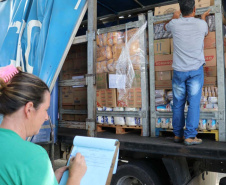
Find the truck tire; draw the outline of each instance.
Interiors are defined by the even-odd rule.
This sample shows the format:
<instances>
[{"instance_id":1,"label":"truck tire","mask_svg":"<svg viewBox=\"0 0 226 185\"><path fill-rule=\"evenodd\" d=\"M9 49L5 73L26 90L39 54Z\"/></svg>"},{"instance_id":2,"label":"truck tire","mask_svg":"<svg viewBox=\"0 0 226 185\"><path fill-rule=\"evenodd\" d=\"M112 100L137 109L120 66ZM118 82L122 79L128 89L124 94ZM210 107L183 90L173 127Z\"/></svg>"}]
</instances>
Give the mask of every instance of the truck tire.
<instances>
[{"instance_id":1,"label":"truck tire","mask_svg":"<svg viewBox=\"0 0 226 185\"><path fill-rule=\"evenodd\" d=\"M137 163L125 164L117 167L117 173L113 175L111 183L111 185L162 185L161 181L159 177L153 169L148 165L143 162L135 162Z\"/></svg>"}]
</instances>

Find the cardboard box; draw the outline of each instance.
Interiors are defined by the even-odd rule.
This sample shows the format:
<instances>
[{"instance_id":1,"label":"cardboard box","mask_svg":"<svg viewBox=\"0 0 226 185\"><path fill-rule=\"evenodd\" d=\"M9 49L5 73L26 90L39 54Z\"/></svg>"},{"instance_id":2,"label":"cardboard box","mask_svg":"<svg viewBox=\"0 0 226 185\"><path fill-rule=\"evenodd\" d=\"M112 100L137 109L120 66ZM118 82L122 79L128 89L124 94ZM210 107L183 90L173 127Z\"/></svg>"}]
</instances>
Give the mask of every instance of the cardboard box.
<instances>
[{"instance_id":1,"label":"cardboard box","mask_svg":"<svg viewBox=\"0 0 226 185\"><path fill-rule=\"evenodd\" d=\"M99 73L101 74L96 74L96 86L98 90L101 89L108 89L108 82L107 84L108 80L108 73Z\"/></svg>"},{"instance_id":2,"label":"cardboard box","mask_svg":"<svg viewBox=\"0 0 226 185\"><path fill-rule=\"evenodd\" d=\"M96 99L97 107L101 107L106 106L106 93L105 89L101 90L97 90L96 93Z\"/></svg>"},{"instance_id":3,"label":"cardboard box","mask_svg":"<svg viewBox=\"0 0 226 185\"><path fill-rule=\"evenodd\" d=\"M157 54L170 54L170 39L161 39L159 40L154 40L154 52L155 56Z\"/></svg>"},{"instance_id":4,"label":"cardboard box","mask_svg":"<svg viewBox=\"0 0 226 185\"><path fill-rule=\"evenodd\" d=\"M85 122L87 117L87 115L74 115L74 120L80 122Z\"/></svg>"},{"instance_id":5,"label":"cardboard box","mask_svg":"<svg viewBox=\"0 0 226 185\"><path fill-rule=\"evenodd\" d=\"M173 48L174 50L173 45L173 38L169 41L172 41L170 43L171 47L170 45L171 51L171 55L173 52Z\"/></svg>"},{"instance_id":6,"label":"cardboard box","mask_svg":"<svg viewBox=\"0 0 226 185\"><path fill-rule=\"evenodd\" d=\"M74 105L73 96L73 89L70 87L62 87L62 105Z\"/></svg>"},{"instance_id":7,"label":"cardboard box","mask_svg":"<svg viewBox=\"0 0 226 185\"><path fill-rule=\"evenodd\" d=\"M156 81L165 80L172 80L172 71L156 71L155 74L155 79Z\"/></svg>"},{"instance_id":8,"label":"cardboard box","mask_svg":"<svg viewBox=\"0 0 226 185\"><path fill-rule=\"evenodd\" d=\"M171 54L169 55L156 55L155 58L155 71L166 71L173 70L172 66L173 60L173 55Z\"/></svg>"},{"instance_id":9,"label":"cardboard box","mask_svg":"<svg viewBox=\"0 0 226 185\"><path fill-rule=\"evenodd\" d=\"M62 116L62 120L70 121L74 121L75 119L74 115L72 114L63 114ZM63 104L62 109L70 110L74 110L74 106L72 105L64 105Z\"/></svg>"},{"instance_id":10,"label":"cardboard box","mask_svg":"<svg viewBox=\"0 0 226 185\"><path fill-rule=\"evenodd\" d=\"M195 5L197 9L200 8L208 7L214 5L214 0L195 0Z\"/></svg>"},{"instance_id":11,"label":"cardboard box","mask_svg":"<svg viewBox=\"0 0 226 185\"><path fill-rule=\"evenodd\" d=\"M164 81L155 81L155 89L172 89L172 80L166 80Z\"/></svg>"},{"instance_id":12,"label":"cardboard box","mask_svg":"<svg viewBox=\"0 0 226 185\"><path fill-rule=\"evenodd\" d=\"M72 74L74 66L74 63L72 58L69 58L67 57L63 65L62 69L62 73L65 73L70 74L68 73Z\"/></svg>"},{"instance_id":13,"label":"cardboard box","mask_svg":"<svg viewBox=\"0 0 226 185\"><path fill-rule=\"evenodd\" d=\"M82 87L80 88L73 88L73 95L74 105L87 105L87 89L86 87Z\"/></svg>"},{"instance_id":14,"label":"cardboard box","mask_svg":"<svg viewBox=\"0 0 226 185\"><path fill-rule=\"evenodd\" d=\"M142 107L142 97L141 88L129 88L131 89L127 89L127 92L124 97L120 100L119 99L120 88L118 91L117 89L117 107L132 107L130 108L138 107Z\"/></svg>"},{"instance_id":15,"label":"cardboard box","mask_svg":"<svg viewBox=\"0 0 226 185\"><path fill-rule=\"evenodd\" d=\"M133 81L132 88L140 88L141 86L141 71L139 70L134 70L135 74L134 80Z\"/></svg>"},{"instance_id":16,"label":"cardboard box","mask_svg":"<svg viewBox=\"0 0 226 185\"><path fill-rule=\"evenodd\" d=\"M109 107L116 107L116 89L107 89L105 90L106 94L106 106Z\"/></svg>"},{"instance_id":17,"label":"cardboard box","mask_svg":"<svg viewBox=\"0 0 226 185\"><path fill-rule=\"evenodd\" d=\"M216 35L215 34L217 33L213 32L209 32L208 34L204 39L204 49L207 49L216 48Z\"/></svg>"},{"instance_id":18,"label":"cardboard box","mask_svg":"<svg viewBox=\"0 0 226 185\"><path fill-rule=\"evenodd\" d=\"M215 66L211 66L213 67L204 67L204 76L211 77L216 77L217 75L217 67Z\"/></svg>"},{"instance_id":19,"label":"cardboard box","mask_svg":"<svg viewBox=\"0 0 226 185\"><path fill-rule=\"evenodd\" d=\"M72 79L72 73L68 73L64 72L66 73L62 73L62 80L68 80Z\"/></svg>"},{"instance_id":20,"label":"cardboard box","mask_svg":"<svg viewBox=\"0 0 226 185\"><path fill-rule=\"evenodd\" d=\"M180 10L179 4L177 2L176 4L172 4L164 6L156 7L155 6L154 12L154 16L162 15L166 14L173 13L176 11Z\"/></svg>"},{"instance_id":21,"label":"cardboard box","mask_svg":"<svg viewBox=\"0 0 226 185\"><path fill-rule=\"evenodd\" d=\"M206 66L216 66L216 49L206 49L205 51L204 49L204 53L206 64Z\"/></svg>"},{"instance_id":22,"label":"cardboard box","mask_svg":"<svg viewBox=\"0 0 226 185\"><path fill-rule=\"evenodd\" d=\"M216 86L217 84L217 77L205 77L204 80L204 86Z\"/></svg>"},{"instance_id":23,"label":"cardboard box","mask_svg":"<svg viewBox=\"0 0 226 185\"><path fill-rule=\"evenodd\" d=\"M209 49L216 48L216 32L209 32L207 36L205 37L204 42L204 49ZM225 51L226 42L226 38L224 38L224 49Z\"/></svg>"},{"instance_id":24,"label":"cardboard box","mask_svg":"<svg viewBox=\"0 0 226 185\"><path fill-rule=\"evenodd\" d=\"M135 107L137 108L141 108L142 106L142 97L141 88L135 88Z\"/></svg>"},{"instance_id":25,"label":"cardboard box","mask_svg":"<svg viewBox=\"0 0 226 185\"><path fill-rule=\"evenodd\" d=\"M166 5L167 6L156 7L154 10L154 16L167 14L171 13L175 13L173 12L180 10L179 4L177 2L176 4ZM195 5L197 9L200 8L208 7L214 5L214 0L195 0Z\"/></svg>"}]
</instances>

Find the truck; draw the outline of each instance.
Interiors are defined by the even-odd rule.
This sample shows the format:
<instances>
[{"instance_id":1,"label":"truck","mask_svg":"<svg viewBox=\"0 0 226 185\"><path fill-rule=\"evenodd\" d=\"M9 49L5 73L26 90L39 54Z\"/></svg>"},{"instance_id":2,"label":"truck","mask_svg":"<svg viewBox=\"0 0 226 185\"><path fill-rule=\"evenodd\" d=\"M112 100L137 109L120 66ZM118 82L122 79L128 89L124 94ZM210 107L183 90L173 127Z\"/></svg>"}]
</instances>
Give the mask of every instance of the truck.
<instances>
[{"instance_id":1,"label":"truck","mask_svg":"<svg viewBox=\"0 0 226 185\"><path fill-rule=\"evenodd\" d=\"M55 95L53 108L57 106L58 96L59 98L59 122L57 119L53 120L58 131L54 130L57 137L54 142L53 127L48 127L52 132L51 138L49 132L45 133L42 137L48 137L47 142L52 145L51 155L52 161L54 157L54 147L59 148L65 157L69 154L74 135L80 135L94 137L119 139L120 143L119 161L117 171L113 176L111 185L142 184L159 185L163 184L170 185L202 184L205 179L211 184L214 184L208 177L208 172L213 172L226 173L225 167L226 153L225 143L226 139L225 130L225 94L225 72L223 34L223 6L224 2L220 0L215 0L214 4L197 10L197 15L200 15L208 9L211 9L211 14L215 15L216 38L217 66L218 106L218 110L213 112L201 112L200 119L211 119L216 120L219 124L219 131L214 132L215 140L204 139L203 144L196 146L185 146L182 144L173 142L173 137L156 137L161 129L156 129L156 119L160 117L167 118L172 118L172 112L164 112L156 111L155 102L155 82L154 49L154 23L169 20L173 14L171 13L165 15L153 16L153 10L155 7L177 3L177 1L148 1L142 0L114 1L87 0L87 4L88 10L87 19L82 21L78 34L75 38L70 39L56 70L54 76L56 90L59 86L59 95ZM97 46L96 41L97 35L120 30L125 30L133 28L140 28L147 21L148 33L142 32L139 38L140 42L141 50L146 52L148 45L149 55L149 59L145 53L141 67L141 92L142 96L141 105L141 109L134 111L98 111L96 108L96 84L97 76L95 67L97 58L96 54ZM78 79L63 80L61 69L70 49L71 44L80 46L81 43L87 43L87 70L83 78ZM142 126L137 127L141 134L141 136L135 132L126 133L125 129L130 129L131 127L122 128L124 134L117 134L108 129L103 132L97 132L98 127L101 131L105 130L100 125L96 124L96 116L131 117L136 117L142 119ZM87 110L64 109L62 101L63 94L62 89L69 86L87 86ZM74 115L87 115L86 121L67 121L63 119L63 114ZM202 180L196 180L201 175ZM53 144L58 140L59 145ZM85 14L83 10L83 16L79 18L81 20ZM114 24L110 23L114 19ZM148 65L149 67L149 77L148 74ZM59 81L56 80L60 76ZM43 129L47 128L47 124ZM71 34L74 37L75 33Z\"/></svg>"},{"instance_id":2,"label":"truck","mask_svg":"<svg viewBox=\"0 0 226 185\"><path fill-rule=\"evenodd\" d=\"M218 30L223 30L222 26L222 14L221 10L223 1L216 1L214 6L198 9L196 13L200 15L207 10L211 8L211 13L215 15L217 46L217 74L219 93L222 92L219 96L218 112L202 112L199 119L214 119L218 120L219 126L219 142L211 140L204 140L202 145L189 147L173 142L173 137L155 137L158 131L155 127L156 118L161 117L168 118L172 117L172 112L162 112L156 111L155 102L155 76L154 65L154 46L153 31L154 23L168 20L172 17L172 13L166 15L154 16L152 11L147 11L157 6L173 3L164 1L164 4L152 3L146 7L140 8L141 11L133 10L117 15L120 16L127 16L133 12L140 13L149 12L146 14L140 14L137 21L97 29L96 24L97 20L104 19L104 17L98 18L96 15L89 17L89 12L96 14L96 5L105 6L99 2L93 2L87 6L91 9L88 13L88 24L87 31L85 36L80 36L74 39L74 44L78 44L80 40L87 41L87 59L88 69L86 79L93 79L86 82L87 88L87 96L88 116L86 123L83 127L81 122L66 121L62 120L62 114L79 114L78 110L66 110L62 108L62 101L60 97L59 109L60 117L58 131L58 138L64 151L71 151L64 146L72 144L73 135L86 135L104 138L112 138L120 140L120 150L119 163L117 173L113 176L111 184L115 185L126 184L171 184L175 185L198 184L208 181L209 185L215 183L208 179L208 172L214 172L225 173L224 167L225 123L224 113L225 107L225 85L223 47L223 32ZM147 81L147 63L144 64L141 72L142 100L142 107L140 111L130 112L108 112L96 111L95 88L94 78L95 74L96 46L95 39L90 37L93 34L102 34L136 27L140 27L145 23L146 15L148 20L149 66L149 78ZM103 132L95 132L99 128L95 123L95 115L100 116L120 116L129 117L133 116L142 118L143 124L142 136L133 133L121 134L116 134L107 129ZM141 48L144 52L147 39L144 33L142 36L144 48ZM59 87L65 87L66 81L59 80ZM196 180L201 173L202 180ZM150 90L150 96L147 94ZM115 16L109 16L111 18Z\"/></svg>"}]
</instances>

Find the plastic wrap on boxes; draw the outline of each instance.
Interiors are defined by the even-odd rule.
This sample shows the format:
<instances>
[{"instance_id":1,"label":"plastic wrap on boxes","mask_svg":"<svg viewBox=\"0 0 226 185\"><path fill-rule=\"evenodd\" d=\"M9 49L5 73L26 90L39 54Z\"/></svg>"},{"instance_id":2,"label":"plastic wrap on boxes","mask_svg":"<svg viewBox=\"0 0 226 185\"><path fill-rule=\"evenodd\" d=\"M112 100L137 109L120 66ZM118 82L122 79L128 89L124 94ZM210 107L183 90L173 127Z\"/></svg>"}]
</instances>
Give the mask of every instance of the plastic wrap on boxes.
<instances>
[{"instance_id":1,"label":"plastic wrap on boxes","mask_svg":"<svg viewBox=\"0 0 226 185\"><path fill-rule=\"evenodd\" d=\"M207 102L207 97L206 96L202 96L200 102L200 104L206 104Z\"/></svg>"},{"instance_id":2,"label":"plastic wrap on boxes","mask_svg":"<svg viewBox=\"0 0 226 185\"><path fill-rule=\"evenodd\" d=\"M118 60L119 57L123 48L124 46L125 48L125 44L123 43L119 44L117 44L112 46L113 59L116 60Z\"/></svg>"},{"instance_id":3,"label":"plastic wrap on boxes","mask_svg":"<svg viewBox=\"0 0 226 185\"><path fill-rule=\"evenodd\" d=\"M110 124L114 124L114 117L112 116L106 116L104 117L105 121L103 122ZM103 111L113 111L113 108L109 107L105 107L104 106Z\"/></svg>"},{"instance_id":4,"label":"plastic wrap on boxes","mask_svg":"<svg viewBox=\"0 0 226 185\"><path fill-rule=\"evenodd\" d=\"M136 119L136 125L142 125L142 118L138 117ZM139 111L141 111L141 108L139 108Z\"/></svg>"},{"instance_id":5,"label":"plastic wrap on boxes","mask_svg":"<svg viewBox=\"0 0 226 185\"><path fill-rule=\"evenodd\" d=\"M215 25L215 16L214 15L210 15L206 17L206 19L209 29L210 32L212 32L216 30Z\"/></svg>"},{"instance_id":6,"label":"plastic wrap on boxes","mask_svg":"<svg viewBox=\"0 0 226 185\"><path fill-rule=\"evenodd\" d=\"M170 118L161 118L161 128L169 128L169 126Z\"/></svg>"},{"instance_id":7,"label":"plastic wrap on boxes","mask_svg":"<svg viewBox=\"0 0 226 185\"><path fill-rule=\"evenodd\" d=\"M135 28L128 30L125 32L124 31L124 35L125 41L127 36L127 41L129 41L134 35L138 30L138 28Z\"/></svg>"},{"instance_id":8,"label":"plastic wrap on boxes","mask_svg":"<svg viewBox=\"0 0 226 185\"><path fill-rule=\"evenodd\" d=\"M165 90L155 90L155 98L158 98L166 96L165 95Z\"/></svg>"},{"instance_id":9,"label":"plastic wrap on boxes","mask_svg":"<svg viewBox=\"0 0 226 185\"><path fill-rule=\"evenodd\" d=\"M103 61L106 60L112 59L113 56L112 53L111 47L107 46L102 46L104 47L97 47L97 62Z\"/></svg>"},{"instance_id":10,"label":"plastic wrap on boxes","mask_svg":"<svg viewBox=\"0 0 226 185\"><path fill-rule=\"evenodd\" d=\"M169 129L173 129L172 118L170 118L169 127Z\"/></svg>"},{"instance_id":11,"label":"plastic wrap on boxes","mask_svg":"<svg viewBox=\"0 0 226 185\"><path fill-rule=\"evenodd\" d=\"M161 118L157 118L159 119L156 119L156 128L161 128Z\"/></svg>"},{"instance_id":12,"label":"plastic wrap on boxes","mask_svg":"<svg viewBox=\"0 0 226 185\"><path fill-rule=\"evenodd\" d=\"M216 120L207 120L207 130L215 130L216 128Z\"/></svg>"},{"instance_id":13,"label":"plastic wrap on boxes","mask_svg":"<svg viewBox=\"0 0 226 185\"><path fill-rule=\"evenodd\" d=\"M124 41L124 33L122 32L109 32L107 35L107 43L109 46L113 46L115 44L122 44Z\"/></svg>"},{"instance_id":14,"label":"plastic wrap on boxes","mask_svg":"<svg viewBox=\"0 0 226 185\"><path fill-rule=\"evenodd\" d=\"M132 87L133 82L135 74L133 66L133 64L130 57L131 53L131 46L134 46L133 51L135 51L138 43L137 43L144 32L145 28L146 30L147 22L139 28L137 32L127 41L127 30L125 33L125 46L122 50L121 55L120 55L116 65L116 74L125 76L125 85L123 89L120 89L118 100L122 100L122 98L126 97L128 93L127 94L128 89ZM139 52L135 54L144 58L144 51L142 51L139 47ZM116 81L116 84L120 84L121 83L119 77ZM135 42L135 46L134 44Z\"/></svg>"},{"instance_id":15,"label":"plastic wrap on boxes","mask_svg":"<svg viewBox=\"0 0 226 185\"><path fill-rule=\"evenodd\" d=\"M166 96L168 100L172 100L173 98L173 92L172 91L168 91L166 95Z\"/></svg>"},{"instance_id":16,"label":"plastic wrap on boxes","mask_svg":"<svg viewBox=\"0 0 226 185\"><path fill-rule=\"evenodd\" d=\"M104 123L104 116L97 116L96 121L98 123ZM103 108L101 107L97 107L98 112L99 111L103 111Z\"/></svg>"},{"instance_id":17,"label":"plastic wrap on boxes","mask_svg":"<svg viewBox=\"0 0 226 185\"><path fill-rule=\"evenodd\" d=\"M115 126L116 125L125 125L125 121L124 117L114 117ZM124 108L122 107L117 107L113 108L113 111L124 111Z\"/></svg>"},{"instance_id":18,"label":"plastic wrap on boxes","mask_svg":"<svg viewBox=\"0 0 226 185\"><path fill-rule=\"evenodd\" d=\"M141 56L134 54L136 55L134 55L130 57L133 67L134 70L140 70L141 64L141 60L142 60Z\"/></svg>"},{"instance_id":19,"label":"plastic wrap on boxes","mask_svg":"<svg viewBox=\"0 0 226 185\"><path fill-rule=\"evenodd\" d=\"M96 65L96 73L100 73L109 72L107 66L107 61L100 61L102 62L97 62Z\"/></svg>"},{"instance_id":20,"label":"plastic wrap on boxes","mask_svg":"<svg viewBox=\"0 0 226 185\"><path fill-rule=\"evenodd\" d=\"M165 104L167 105L160 105L156 107L156 111L165 112L172 111L172 108L170 104Z\"/></svg>"},{"instance_id":21,"label":"plastic wrap on boxes","mask_svg":"<svg viewBox=\"0 0 226 185\"><path fill-rule=\"evenodd\" d=\"M219 122L217 120L216 125L216 129L219 130Z\"/></svg>"},{"instance_id":22,"label":"plastic wrap on boxes","mask_svg":"<svg viewBox=\"0 0 226 185\"><path fill-rule=\"evenodd\" d=\"M99 47L102 47L107 45L107 33L102 34L98 35L96 37L96 42Z\"/></svg>"},{"instance_id":23,"label":"plastic wrap on boxes","mask_svg":"<svg viewBox=\"0 0 226 185\"><path fill-rule=\"evenodd\" d=\"M154 39L156 40L166 38L172 38L172 34L171 33L164 30L164 24L166 23L163 23L159 24L155 24L154 27Z\"/></svg>"},{"instance_id":24,"label":"plastic wrap on boxes","mask_svg":"<svg viewBox=\"0 0 226 185\"><path fill-rule=\"evenodd\" d=\"M107 68L109 72L114 72L115 70L115 63L113 59L111 59L107 61Z\"/></svg>"},{"instance_id":25,"label":"plastic wrap on boxes","mask_svg":"<svg viewBox=\"0 0 226 185\"><path fill-rule=\"evenodd\" d=\"M163 105L167 104L167 102L165 98L166 97L161 97L159 98L155 98L155 104L156 106Z\"/></svg>"},{"instance_id":26,"label":"plastic wrap on boxes","mask_svg":"<svg viewBox=\"0 0 226 185\"><path fill-rule=\"evenodd\" d=\"M217 104L218 102L218 98L216 97L208 97L208 103Z\"/></svg>"},{"instance_id":27,"label":"plastic wrap on boxes","mask_svg":"<svg viewBox=\"0 0 226 185\"><path fill-rule=\"evenodd\" d=\"M134 117L128 117L124 118L126 119L126 125L131 126L137 125L136 124L136 118ZM131 108L127 107L126 109L125 107L125 111L137 111L137 109L135 108Z\"/></svg>"},{"instance_id":28,"label":"plastic wrap on boxes","mask_svg":"<svg viewBox=\"0 0 226 185\"><path fill-rule=\"evenodd\" d=\"M198 126L199 130L206 130L207 128L207 120L205 119L200 119L199 122L199 128Z\"/></svg>"}]
</instances>

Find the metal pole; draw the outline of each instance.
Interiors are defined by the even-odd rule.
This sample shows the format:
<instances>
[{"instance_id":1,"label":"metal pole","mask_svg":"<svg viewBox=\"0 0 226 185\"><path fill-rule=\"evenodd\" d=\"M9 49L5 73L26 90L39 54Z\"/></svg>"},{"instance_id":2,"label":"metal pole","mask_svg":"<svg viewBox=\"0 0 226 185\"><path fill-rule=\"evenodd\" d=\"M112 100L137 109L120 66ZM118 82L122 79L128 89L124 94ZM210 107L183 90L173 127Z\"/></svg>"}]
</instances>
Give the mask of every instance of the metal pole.
<instances>
[{"instance_id":1,"label":"metal pole","mask_svg":"<svg viewBox=\"0 0 226 185\"><path fill-rule=\"evenodd\" d=\"M224 44L222 17L222 9L223 9L221 0L215 0L215 11L216 9L215 15L216 35L216 44L217 64L217 75L218 95L218 99L219 123L219 141L226 141L225 132L226 132L225 121L225 108L226 102L225 104L226 99L225 82L225 71Z\"/></svg>"},{"instance_id":2,"label":"metal pole","mask_svg":"<svg viewBox=\"0 0 226 185\"><path fill-rule=\"evenodd\" d=\"M141 110L144 115L143 114L142 123L143 135L141 136L149 136L149 117L148 113L149 109L148 102L149 98L148 97L148 83L147 66L147 41L146 32L145 34L146 28L144 32L141 36L140 41L140 47L144 54L144 59L142 59L141 64L141 86L142 102L142 106ZM140 14L138 17L139 21L142 21L144 25L146 19L144 14Z\"/></svg>"},{"instance_id":3,"label":"metal pole","mask_svg":"<svg viewBox=\"0 0 226 185\"><path fill-rule=\"evenodd\" d=\"M150 89L150 120L151 128L150 126L151 137L155 137L155 123L156 119L155 104L155 75L154 56L154 31L153 27L154 19L153 13L154 12L150 11L148 13L148 28L149 46L149 71Z\"/></svg>"},{"instance_id":4,"label":"metal pole","mask_svg":"<svg viewBox=\"0 0 226 185\"><path fill-rule=\"evenodd\" d=\"M86 77L87 81L87 92L88 112L88 117L86 120L86 128L88 131L87 135L93 137L95 136L95 132L96 108L96 96L95 75L95 71L96 53L96 43L95 38L97 26L97 0L88 0L88 23L87 38L88 42L87 51L87 59L88 73Z\"/></svg>"}]
</instances>

